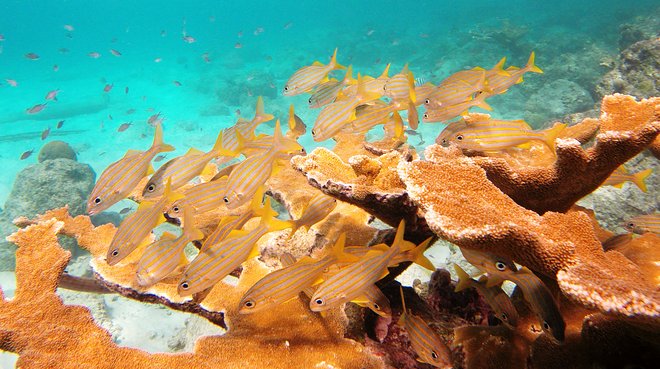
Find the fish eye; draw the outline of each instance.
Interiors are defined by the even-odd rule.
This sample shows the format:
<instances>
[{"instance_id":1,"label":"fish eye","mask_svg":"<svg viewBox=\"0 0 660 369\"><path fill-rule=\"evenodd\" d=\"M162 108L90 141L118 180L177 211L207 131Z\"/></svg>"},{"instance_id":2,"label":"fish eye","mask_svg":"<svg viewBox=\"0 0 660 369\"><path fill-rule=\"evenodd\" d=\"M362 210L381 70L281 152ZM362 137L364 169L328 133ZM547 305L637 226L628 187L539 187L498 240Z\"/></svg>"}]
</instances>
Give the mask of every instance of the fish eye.
<instances>
[{"instance_id":1,"label":"fish eye","mask_svg":"<svg viewBox=\"0 0 660 369\"><path fill-rule=\"evenodd\" d=\"M423 116L424 119L428 119L429 117L427 113L426 112Z\"/></svg>"},{"instance_id":2,"label":"fish eye","mask_svg":"<svg viewBox=\"0 0 660 369\"><path fill-rule=\"evenodd\" d=\"M284 87L284 91L288 91L289 87L288 89L288 85Z\"/></svg>"},{"instance_id":3,"label":"fish eye","mask_svg":"<svg viewBox=\"0 0 660 369\"><path fill-rule=\"evenodd\" d=\"M495 263L495 267L500 271L504 271L506 270L506 266L505 263L501 262L502 261L498 261Z\"/></svg>"},{"instance_id":4,"label":"fish eye","mask_svg":"<svg viewBox=\"0 0 660 369\"><path fill-rule=\"evenodd\" d=\"M187 290L189 287L189 283L187 282L182 282L180 285L181 288L185 290Z\"/></svg>"},{"instance_id":5,"label":"fish eye","mask_svg":"<svg viewBox=\"0 0 660 369\"><path fill-rule=\"evenodd\" d=\"M441 146L446 146L444 147L448 146L448 143L446 139L442 139L441 144Z\"/></svg>"},{"instance_id":6,"label":"fish eye","mask_svg":"<svg viewBox=\"0 0 660 369\"><path fill-rule=\"evenodd\" d=\"M102 201L103 200L99 197L97 197L92 201L96 204L100 204Z\"/></svg>"},{"instance_id":7,"label":"fish eye","mask_svg":"<svg viewBox=\"0 0 660 369\"><path fill-rule=\"evenodd\" d=\"M324 300L319 298L320 299L316 299L315 302L314 300L315 304L320 305L318 306L324 305Z\"/></svg>"},{"instance_id":8,"label":"fish eye","mask_svg":"<svg viewBox=\"0 0 660 369\"><path fill-rule=\"evenodd\" d=\"M225 203L229 203L229 200L227 196L226 195L223 199L223 200Z\"/></svg>"},{"instance_id":9,"label":"fish eye","mask_svg":"<svg viewBox=\"0 0 660 369\"><path fill-rule=\"evenodd\" d=\"M119 251L118 249L114 249L111 253L111 255L116 257L117 256L119 255Z\"/></svg>"},{"instance_id":10,"label":"fish eye","mask_svg":"<svg viewBox=\"0 0 660 369\"><path fill-rule=\"evenodd\" d=\"M373 306L376 310L381 310L381 307L378 305L380 304L374 303Z\"/></svg>"},{"instance_id":11,"label":"fish eye","mask_svg":"<svg viewBox=\"0 0 660 369\"><path fill-rule=\"evenodd\" d=\"M154 192L155 190L155 186L154 184L150 184L147 188L147 191L150 192Z\"/></svg>"},{"instance_id":12,"label":"fish eye","mask_svg":"<svg viewBox=\"0 0 660 369\"><path fill-rule=\"evenodd\" d=\"M458 141L462 141L463 139L463 135L457 135L456 138Z\"/></svg>"},{"instance_id":13,"label":"fish eye","mask_svg":"<svg viewBox=\"0 0 660 369\"><path fill-rule=\"evenodd\" d=\"M429 101L431 100L427 98L424 103L425 105L429 105L431 101Z\"/></svg>"},{"instance_id":14,"label":"fish eye","mask_svg":"<svg viewBox=\"0 0 660 369\"><path fill-rule=\"evenodd\" d=\"M308 100L308 103L311 105L313 102L313 100L311 96Z\"/></svg>"},{"instance_id":15,"label":"fish eye","mask_svg":"<svg viewBox=\"0 0 660 369\"><path fill-rule=\"evenodd\" d=\"M244 306L248 308L252 308L256 305L255 304L252 300L249 300L244 302Z\"/></svg>"},{"instance_id":16,"label":"fish eye","mask_svg":"<svg viewBox=\"0 0 660 369\"><path fill-rule=\"evenodd\" d=\"M549 331L550 329L550 328L549 324L545 321L543 323L543 330Z\"/></svg>"},{"instance_id":17,"label":"fish eye","mask_svg":"<svg viewBox=\"0 0 660 369\"><path fill-rule=\"evenodd\" d=\"M314 129L313 128L311 132L314 137L316 134Z\"/></svg>"},{"instance_id":18,"label":"fish eye","mask_svg":"<svg viewBox=\"0 0 660 369\"><path fill-rule=\"evenodd\" d=\"M630 228L634 228L635 226L635 224L631 222L627 224L627 227Z\"/></svg>"},{"instance_id":19,"label":"fish eye","mask_svg":"<svg viewBox=\"0 0 660 369\"><path fill-rule=\"evenodd\" d=\"M501 319L504 321L508 321L508 316L507 314L503 312L501 315Z\"/></svg>"},{"instance_id":20,"label":"fish eye","mask_svg":"<svg viewBox=\"0 0 660 369\"><path fill-rule=\"evenodd\" d=\"M438 357L438 356L436 352L435 351L431 351L431 356L434 360L439 358Z\"/></svg>"},{"instance_id":21,"label":"fish eye","mask_svg":"<svg viewBox=\"0 0 660 369\"><path fill-rule=\"evenodd\" d=\"M179 208L178 206L175 206L172 208L173 212L178 213L180 209Z\"/></svg>"}]
</instances>

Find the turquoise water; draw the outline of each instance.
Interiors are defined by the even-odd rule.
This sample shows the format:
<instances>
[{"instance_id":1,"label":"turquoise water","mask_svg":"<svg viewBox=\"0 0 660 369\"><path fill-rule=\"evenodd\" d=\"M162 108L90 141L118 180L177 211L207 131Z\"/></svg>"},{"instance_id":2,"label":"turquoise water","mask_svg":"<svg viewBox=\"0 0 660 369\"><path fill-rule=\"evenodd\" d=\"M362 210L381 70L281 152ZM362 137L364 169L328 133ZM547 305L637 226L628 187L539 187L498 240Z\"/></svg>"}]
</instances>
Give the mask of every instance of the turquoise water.
<instances>
[{"instance_id":1,"label":"turquoise water","mask_svg":"<svg viewBox=\"0 0 660 369\"><path fill-rule=\"evenodd\" d=\"M280 92L285 81L296 69L317 59L325 62L334 48L338 46L340 64L353 64L356 71L377 76L388 61L393 63L392 70L397 72L407 61L416 76L435 83L457 70L478 65L491 67L504 55L515 65L524 64L531 49L537 52L537 63L547 73L535 76L506 94L492 99L496 117L522 118L526 99L545 83L561 78L576 81L589 90L603 72L597 57L616 56L619 26L653 10L653 1L637 1L634 7L619 1L552 2L540 1L420 1L408 4L394 1L368 2L313 2L300 7L296 1L260 2L252 7L239 2L195 1L5 1L0 6L0 32L4 37L0 59L0 164L5 174L0 181L0 204L5 200L17 172L36 161L36 154L24 161L17 160L23 152L42 147L41 132L50 126L52 132L46 140L60 139L70 143L79 154L79 161L90 163L98 174L129 148L143 149L149 146L153 129L144 122L157 111L165 115L166 140L174 144L180 154L192 146L207 150L219 129L233 124L239 110L249 117L257 94L265 96L267 110L281 116L290 102L297 105L299 114L310 126L318 112L305 107L307 96L283 97ZM50 101L42 112L29 116L24 110L43 102L47 91L59 89L58 102ZM440 129L438 125L422 129L430 142ZM187 44L182 38L183 28L196 42ZM129 121L133 125L124 132L117 132L118 126ZM28 60L24 55L31 52L40 55L38 60ZM308 136L302 140L309 150L313 144ZM4 79L14 79L19 85L12 88ZM103 92L105 84L114 84L110 93ZM60 130L54 129L59 120L66 120ZM122 52L120 57L110 54L110 48ZM93 51L102 54L98 59L87 55ZM72 25L74 31L67 31L64 25Z\"/></svg>"}]
</instances>

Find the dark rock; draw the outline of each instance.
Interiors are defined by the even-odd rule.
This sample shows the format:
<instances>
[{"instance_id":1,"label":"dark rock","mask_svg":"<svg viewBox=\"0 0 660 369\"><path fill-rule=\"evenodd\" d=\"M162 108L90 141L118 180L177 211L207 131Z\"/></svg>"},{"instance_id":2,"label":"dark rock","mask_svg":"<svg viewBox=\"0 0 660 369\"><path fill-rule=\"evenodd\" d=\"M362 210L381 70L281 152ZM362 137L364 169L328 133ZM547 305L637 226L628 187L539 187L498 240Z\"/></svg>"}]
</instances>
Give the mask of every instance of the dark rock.
<instances>
[{"instance_id":1,"label":"dark rock","mask_svg":"<svg viewBox=\"0 0 660 369\"><path fill-rule=\"evenodd\" d=\"M74 161L78 160L75 152L66 142L60 141L51 141L44 145L39 152L38 157L38 162L40 163L46 160L59 159L57 158L69 159Z\"/></svg>"}]
</instances>

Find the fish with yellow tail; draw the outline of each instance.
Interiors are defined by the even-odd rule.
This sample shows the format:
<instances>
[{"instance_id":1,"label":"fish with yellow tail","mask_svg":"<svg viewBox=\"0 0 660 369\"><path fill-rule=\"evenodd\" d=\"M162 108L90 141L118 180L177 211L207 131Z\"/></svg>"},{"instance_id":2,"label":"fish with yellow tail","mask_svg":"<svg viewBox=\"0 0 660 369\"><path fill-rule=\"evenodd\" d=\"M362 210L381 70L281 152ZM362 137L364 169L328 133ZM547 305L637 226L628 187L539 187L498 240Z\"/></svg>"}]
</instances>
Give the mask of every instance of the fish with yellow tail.
<instances>
[{"instance_id":1,"label":"fish with yellow tail","mask_svg":"<svg viewBox=\"0 0 660 369\"><path fill-rule=\"evenodd\" d=\"M302 147L294 140L289 140L282 136L280 126L279 119L275 126L272 145L267 151L261 154L249 157L239 164L230 174L227 183L227 187L224 196L222 197L225 204L229 209L235 209L250 200L256 192L259 187L263 185L266 181L276 169L275 161L282 155L287 155L293 152L300 152Z\"/></svg>"},{"instance_id":2,"label":"fish with yellow tail","mask_svg":"<svg viewBox=\"0 0 660 369\"><path fill-rule=\"evenodd\" d=\"M438 136L435 141L435 143L447 148L452 142L452 140L458 132L464 131L469 128L474 129L489 129L493 127L510 127L516 130L533 130L524 120L509 120L509 121L490 119L486 119L468 122L464 119L460 119L447 125Z\"/></svg>"},{"instance_id":3,"label":"fish with yellow tail","mask_svg":"<svg viewBox=\"0 0 660 369\"><path fill-rule=\"evenodd\" d=\"M437 368L452 369L452 360L451 351L434 330L421 318L407 311L404 297L403 290L400 286L401 299L403 311L398 321L398 325L403 326L408 334L412 346L418 357L418 361L429 364Z\"/></svg>"},{"instance_id":4,"label":"fish with yellow tail","mask_svg":"<svg viewBox=\"0 0 660 369\"><path fill-rule=\"evenodd\" d=\"M489 279L485 286L490 287L498 284L503 280L509 280L516 284L522 291L525 299L539 319L542 329L558 342L564 341L565 327L565 323L559 310L557 303L548 289L542 281L532 272L528 268L523 267L519 270L511 260L490 253L461 248L464 258L476 267L489 274Z\"/></svg>"},{"instance_id":5,"label":"fish with yellow tail","mask_svg":"<svg viewBox=\"0 0 660 369\"><path fill-rule=\"evenodd\" d=\"M523 75L529 72L542 74L544 72L535 65L535 53L532 51L525 67L521 68L513 67L514 66L509 67L504 71L507 73L493 73L488 75L488 92L485 92L490 96L501 94L506 92L513 85L523 82Z\"/></svg>"},{"instance_id":6,"label":"fish with yellow tail","mask_svg":"<svg viewBox=\"0 0 660 369\"><path fill-rule=\"evenodd\" d=\"M289 109L289 113L288 124L289 129L286 134L287 138L294 140L297 140L301 136L305 134L307 130L306 126L302 119L297 115L295 113L293 104L291 104Z\"/></svg>"},{"instance_id":7,"label":"fish with yellow tail","mask_svg":"<svg viewBox=\"0 0 660 369\"><path fill-rule=\"evenodd\" d=\"M119 201L127 197L130 193L146 175L148 175L151 168L150 163L157 154L164 152L173 151L174 147L163 142L163 130L161 125L156 126L154 141L150 149L144 152L134 151L130 151L121 159L115 162L103 171L89 197L87 203L87 211L89 215L94 215L108 208Z\"/></svg>"},{"instance_id":8,"label":"fish with yellow tail","mask_svg":"<svg viewBox=\"0 0 660 369\"><path fill-rule=\"evenodd\" d=\"M328 266L339 261L345 261L349 262L358 260L355 256L345 254L343 250L345 245L346 236L343 232L333 246L329 254L319 260L315 260L309 257L305 257L297 261L293 261L283 268L268 274L252 286L245 294L239 304L239 313L243 314L254 313L286 302L298 296L300 292L312 286Z\"/></svg>"},{"instance_id":9,"label":"fish with yellow tail","mask_svg":"<svg viewBox=\"0 0 660 369\"><path fill-rule=\"evenodd\" d=\"M467 288L475 288L491 307L495 313L495 316L505 324L512 328L517 326L518 314L508 295L498 286L487 287L487 277L483 276L478 280L473 279L457 264L453 264L459 278L455 290L457 292Z\"/></svg>"},{"instance_id":10,"label":"fish with yellow tail","mask_svg":"<svg viewBox=\"0 0 660 369\"><path fill-rule=\"evenodd\" d=\"M190 242L204 238L203 233L195 227L193 217L194 212L191 208L184 211L184 223L183 232L178 238L173 234L165 231L159 240L147 246L138 263L136 274L136 279L139 285L143 287L148 287L160 281L169 275L179 267L185 266L188 262L184 250L186 245Z\"/></svg>"},{"instance_id":11,"label":"fish with yellow tail","mask_svg":"<svg viewBox=\"0 0 660 369\"><path fill-rule=\"evenodd\" d=\"M463 103L470 100L479 92L483 91L487 82L485 81L486 72L482 70L468 70L458 72L444 80L429 94L423 102L426 108L430 110L435 110L448 107L454 105Z\"/></svg>"},{"instance_id":12,"label":"fish with yellow tail","mask_svg":"<svg viewBox=\"0 0 660 369\"><path fill-rule=\"evenodd\" d=\"M638 234L643 234L647 232L651 232L657 235L660 235L660 213L656 212L655 213L637 216L627 221L623 226L629 231Z\"/></svg>"},{"instance_id":13,"label":"fish with yellow tail","mask_svg":"<svg viewBox=\"0 0 660 369\"><path fill-rule=\"evenodd\" d=\"M218 208L224 206L221 194L226 190L227 184L227 177L223 177L209 182L201 183L192 187L188 188L183 191L183 198L174 202L166 211L168 217L175 219L179 219L185 213L185 209L189 208L197 214L204 213Z\"/></svg>"},{"instance_id":14,"label":"fish with yellow tail","mask_svg":"<svg viewBox=\"0 0 660 369\"><path fill-rule=\"evenodd\" d=\"M389 78L385 83L383 87L384 95L393 100L410 100L414 102L416 100L413 73L408 69L408 65L406 64L401 72Z\"/></svg>"},{"instance_id":15,"label":"fish with yellow tail","mask_svg":"<svg viewBox=\"0 0 660 369\"><path fill-rule=\"evenodd\" d=\"M469 109L473 107L478 107L489 111L493 109L484 101L488 96L481 94L473 98L471 98L465 101L451 105L445 105L432 109L428 109L423 115L423 122L442 122L450 120L462 115L467 114Z\"/></svg>"},{"instance_id":16,"label":"fish with yellow tail","mask_svg":"<svg viewBox=\"0 0 660 369\"><path fill-rule=\"evenodd\" d=\"M247 120L240 118L233 126L226 128L222 131L222 147L229 152L239 152L242 148L241 137L243 140L247 139L251 140L254 136L254 132L259 125L274 119L273 115L265 112L263 97L259 96L257 100L255 111L255 115L252 120Z\"/></svg>"},{"instance_id":17,"label":"fish with yellow tail","mask_svg":"<svg viewBox=\"0 0 660 369\"><path fill-rule=\"evenodd\" d=\"M326 66L319 62L314 62L311 66L306 66L296 71L285 84L283 94L286 96L295 96L310 91L324 80L330 72L336 69L345 69L345 67L337 63L337 49L335 49L332 57L329 63Z\"/></svg>"},{"instance_id":18,"label":"fish with yellow tail","mask_svg":"<svg viewBox=\"0 0 660 369\"><path fill-rule=\"evenodd\" d=\"M406 223L402 220L397 230L394 242L387 252L373 251L369 251L364 258L341 269L336 273L325 280L318 288L315 292L310 301L310 310L318 312L337 307L346 302L353 300L359 296L363 295L366 288L371 286L377 281L388 274L387 267L395 255L399 253L404 242L403 235Z\"/></svg>"},{"instance_id":19,"label":"fish with yellow tail","mask_svg":"<svg viewBox=\"0 0 660 369\"><path fill-rule=\"evenodd\" d=\"M137 211L126 218L119 226L110 244L106 259L109 265L114 265L121 261L140 245L157 225L165 221L163 213L167 208L167 205L183 197L179 194L173 193L170 189L169 179L166 186L164 195L155 202L151 202L145 201L140 204Z\"/></svg>"},{"instance_id":20,"label":"fish with yellow tail","mask_svg":"<svg viewBox=\"0 0 660 369\"><path fill-rule=\"evenodd\" d=\"M162 195L165 183L165 179L171 179L171 189L176 190L188 183L192 179L203 173L209 162L216 157L224 157L218 164L221 164L230 160L239 153L227 151L223 146L223 132L221 131L218 136L214 146L211 150L205 153L192 148L183 156L171 160L159 168L152 176L143 188L142 195L147 199L151 199Z\"/></svg>"},{"instance_id":21,"label":"fish with yellow tail","mask_svg":"<svg viewBox=\"0 0 660 369\"><path fill-rule=\"evenodd\" d=\"M299 219L293 220L291 222L293 226L289 237L293 236L298 229L303 227L308 228L326 218L337 206L337 199L319 192L318 194L311 198L307 204L303 209L302 214Z\"/></svg>"},{"instance_id":22,"label":"fish with yellow tail","mask_svg":"<svg viewBox=\"0 0 660 369\"><path fill-rule=\"evenodd\" d=\"M463 149L486 152L495 152L515 147L528 147L530 141L540 141L546 144L554 153L555 147L555 140L558 136L565 128L567 124L556 124L551 128L541 131L534 131L526 128L518 121L514 121L510 123L506 121L494 121L483 124L467 123L462 130L455 131L451 136L447 136L446 140L449 144L453 144Z\"/></svg>"},{"instance_id":23,"label":"fish with yellow tail","mask_svg":"<svg viewBox=\"0 0 660 369\"><path fill-rule=\"evenodd\" d=\"M376 285L375 285L365 288L363 294L355 299L350 301L363 307L368 308L378 315L385 318L392 318L392 312L389 299L383 293Z\"/></svg>"},{"instance_id":24,"label":"fish with yellow tail","mask_svg":"<svg viewBox=\"0 0 660 369\"><path fill-rule=\"evenodd\" d=\"M213 247L203 248L185 270L178 285L178 293L182 296L188 296L206 290L219 282L248 259L258 255L257 241L267 233L288 228L290 224L273 218L269 216L261 217L259 225L253 230L249 231L239 230L233 230L223 240ZM270 198L266 198L266 208L270 208Z\"/></svg>"},{"instance_id":25,"label":"fish with yellow tail","mask_svg":"<svg viewBox=\"0 0 660 369\"><path fill-rule=\"evenodd\" d=\"M320 108L335 101L336 98L339 92L344 86L343 82L333 78L327 81L320 84L314 91L311 95L308 100L309 107L313 109ZM349 65L349 69L351 68Z\"/></svg>"},{"instance_id":26,"label":"fish with yellow tail","mask_svg":"<svg viewBox=\"0 0 660 369\"><path fill-rule=\"evenodd\" d=\"M645 181L646 178L652 174L652 168L647 169L636 173L629 173L626 168L622 165L615 170L605 181L602 185L603 186L609 185L618 188L622 188L625 182L630 182L635 184L638 188L644 192L647 192L647 187Z\"/></svg>"}]
</instances>

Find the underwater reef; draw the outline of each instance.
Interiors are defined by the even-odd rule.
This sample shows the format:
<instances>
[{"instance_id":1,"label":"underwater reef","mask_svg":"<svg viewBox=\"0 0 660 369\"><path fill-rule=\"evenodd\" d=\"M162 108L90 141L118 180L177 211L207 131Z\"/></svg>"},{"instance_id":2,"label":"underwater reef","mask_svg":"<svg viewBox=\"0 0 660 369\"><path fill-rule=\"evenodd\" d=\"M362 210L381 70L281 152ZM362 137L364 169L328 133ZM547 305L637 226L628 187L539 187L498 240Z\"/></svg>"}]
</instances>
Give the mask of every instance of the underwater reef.
<instances>
[{"instance_id":1,"label":"underwater reef","mask_svg":"<svg viewBox=\"0 0 660 369\"><path fill-rule=\"evenodd\" d=\"M176 149L167 143L160 113L153 115L154 139L145 151L129 150L97 176L65 142L51 142L39 153L39 162L20 173L2 216L17 226L4 248L15 252L16 290L10 299L0 288L0 349L18 354L17 367L26 368L156 368L180 366L195 368L592 368L653 367L660 359L659 235L657 202L623 224L624 233L615 234L599 224L599 211L582 206L599 200L601 186L656 193L657 161L660 156L660 100L652 90L642 98L620 94L603 94L599 112L537 130L522 120L503 120L469 110L476 107L490 111L489 99L517 87L529 73L542 74L531 51L525 66L505 66L505 57L488 69L476 67L455 72L437 85L416 78L407 66L390 76L389 63L380 76L353 75L353 67L338 64L336 48L328 64L318 62L299 68L284 85L283 96L309 95L309 109L320 109L310 133L316 143L333 139L334 145L307 151L298 141L309 130L290 105L287 119L267 113L260 96L252 120L239 117L235 124L220 131L210 151L190 150L161 164L155 172L150 165ZM117 344L112 327L99 323L88 308L64 302L58 288L101 295L114 295L195 315L223 331L197 338L190 352L153 353ZM535 92L527 102L525 118L539 121L571 111L584 112L593 107L593 96L577 82L559 78ZM487 36L502 43L518 43L528 30L510 25ZM438 123L445 124L433 144L418 149L408 141ZM69 263L80 247L88 252L89 276L77 276ZM247 97L239 98L243 85L231 82L217 98L245 106ZM413 264L429 271L430 281L401 282ZM621 54L655 52L657 39L634 43ZM449 247L452 267L424 254L431 248ZM272 75L262 72L263 86L247 87L267 96L276 94ZM139 206L104 212L126 198Z\"/></svg>"}]
</instances>

